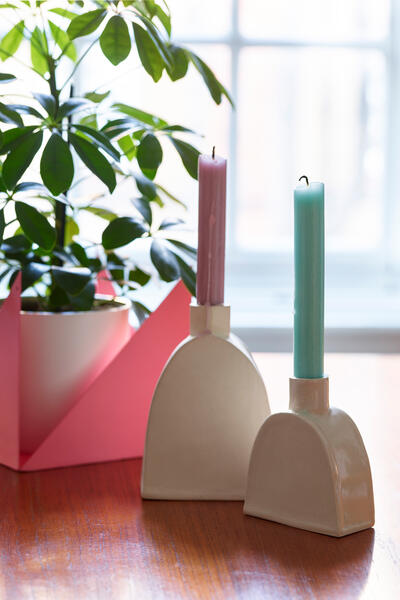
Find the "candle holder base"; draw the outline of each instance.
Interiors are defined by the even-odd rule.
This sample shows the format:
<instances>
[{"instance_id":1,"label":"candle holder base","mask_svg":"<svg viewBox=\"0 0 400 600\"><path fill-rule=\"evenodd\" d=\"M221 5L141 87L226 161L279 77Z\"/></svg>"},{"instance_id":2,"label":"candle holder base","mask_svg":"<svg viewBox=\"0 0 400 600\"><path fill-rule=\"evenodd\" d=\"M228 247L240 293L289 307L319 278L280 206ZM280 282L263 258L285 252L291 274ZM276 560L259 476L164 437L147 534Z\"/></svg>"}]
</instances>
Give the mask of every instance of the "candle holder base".
<instances>
[{"instance_id":1,"label":"candle holder base","mask_svg":"<svg viewBox=\"0 0 400 600\"><path fill-rule=\"evenodd\" d=\"M267 519L298 528L332 536L340 537L372 527L374 523L374 506L372 482L369 461L361 436L354 422L345 412L335 408L329 408L328 377L318 379L303 379L291 378L290 383L290 408L288 412L275 414L266 419L256 438L251 456L244 510L245 514Z\"/></svg>"},{"instance_id":2,"label":"candle holder base","mask_svg":"<svg viewBox=\"0 0 400 600\"><path fill-rule=\"evenodd\" d=\"M230 333L230 307L221 305L211 306L191 305L191 335L178 346L167 363L157 385L153 398L148 424L143 464L141 492L144 499L196 500L243 500L251 450L257 431L270 413L266 390L261 376L249 352L239 338Z\"/></svg>"}]
</instances>

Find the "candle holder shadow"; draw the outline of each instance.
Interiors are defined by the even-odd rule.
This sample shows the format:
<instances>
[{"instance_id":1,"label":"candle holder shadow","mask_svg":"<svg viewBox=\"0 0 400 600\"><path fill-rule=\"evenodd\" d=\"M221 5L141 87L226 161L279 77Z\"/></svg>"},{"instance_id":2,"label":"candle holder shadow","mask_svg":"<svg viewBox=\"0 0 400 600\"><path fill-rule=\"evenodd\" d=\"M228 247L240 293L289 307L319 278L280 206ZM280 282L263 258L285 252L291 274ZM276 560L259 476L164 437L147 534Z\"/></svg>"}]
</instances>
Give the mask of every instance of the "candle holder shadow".
<instances>
[{"instance_id":1,"label":"candle holder shadow","mask_svg":"<svg viewBox=\"0 0 400 600\"><path fill-rule=\"evenodd\" d=\"M243 500L251 450L258 430L270 412L265 385L251 355L241 340L230 333L230 307L223 305L192 305L190 317L190 336L179 345L170 357L159 380L153 397L147 430L143 463L141 493L143 498L152 499L197 500Z\"/></svg>"},{"instance_id":2,"label":"candle holder shadow","mask_svg":"<svg viewBox=\"0 0 400 600\"><path fill-rule=\"evenodd\" d=\"M244 510L245 514L266 519L302 529L338 537L343 536L372 527L374 523L374 505L372 481L369 460L360 434L355 424L347 414L339 409L329 407L329 381L327 377L316 379L290 378L290 408L288 412L274 414L265 421L256 438L251 456Z\"/></svg>"}]
</instances>

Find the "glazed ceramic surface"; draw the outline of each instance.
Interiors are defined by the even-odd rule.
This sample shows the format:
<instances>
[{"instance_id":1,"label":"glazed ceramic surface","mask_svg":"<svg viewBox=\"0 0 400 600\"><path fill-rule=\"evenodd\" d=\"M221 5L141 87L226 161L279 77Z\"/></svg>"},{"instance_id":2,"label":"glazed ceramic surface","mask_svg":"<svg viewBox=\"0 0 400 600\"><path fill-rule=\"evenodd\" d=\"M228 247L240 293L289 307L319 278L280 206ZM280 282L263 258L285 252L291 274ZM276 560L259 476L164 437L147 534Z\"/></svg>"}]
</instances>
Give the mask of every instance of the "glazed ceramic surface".
<instances>
[{"instance_id":1,"label":"glazed ceramic surface","mask_svg":"<svg viewBox=\"0 0 400 600\"><path fill-rule=\"evenodd\" d=\"M329 408L328 377L318 379L290 379L290 411L271 415L262 426L257 436L251 457L244 510L246 514L268 519L303 529L339 537L371 527L374 523L374 507L372 481L368 457L360 434L355 424L347 414L337 408Z\"/></svg>"},{"instance_id":2,"label":"glazed ceramic surface","mask_svg":"<svg viewBox=\"0 0 400 600\"><path fill-rule=\"evenodd\" d=\"M100 372L114 357L130 338L131 332L128 319L130 302L122 298L115 298L116 306L87 312L53 313L21 312L20 417L20 436L21 452L28 453L34 451L42 441L77 400L77 393L84 391ZM100 296L105 300L112 300L111 296Z\"/></svg>"},{"instance_id":3,"label":"glazed ceramic surface","mask_svg":"<svg viewBox=\"0 0 400 600\"><path fill-rule=\"evenodd\" d=\"M270 412L266 390L261 376L250 354L242 342L230 332L230 310L228 306L203 306L193 305L191 309L191 334L174 352L161 375L153 399L148 424L142 474L142 498L166 499L239 500L244 498L247 473L251 449L258 429Z\"/></svg>"}]
</instances>

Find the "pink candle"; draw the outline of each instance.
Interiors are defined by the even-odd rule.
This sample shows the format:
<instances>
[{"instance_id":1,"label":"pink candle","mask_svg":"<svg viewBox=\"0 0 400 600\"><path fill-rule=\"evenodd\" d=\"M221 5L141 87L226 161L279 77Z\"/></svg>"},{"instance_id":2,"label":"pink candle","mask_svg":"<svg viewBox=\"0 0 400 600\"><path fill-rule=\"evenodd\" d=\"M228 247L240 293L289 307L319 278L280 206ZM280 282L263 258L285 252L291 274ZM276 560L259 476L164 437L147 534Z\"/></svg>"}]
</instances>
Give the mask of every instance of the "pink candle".
<instances>
[{"instance_id":1,"label":"pink candle","mask_svg":"<svg viewBox=\"0 0 400 600\"><path fill-rule=\"evenodd\" d=\"M215 156L213 151L213 156L200 155L198 164L199 174L199 213L198 236L197 283L197 304L202 305L212 305L223 304L224 300L225 247L226 197L226 175L227 161L219 156Z\"/></svg>"}]
</instances>

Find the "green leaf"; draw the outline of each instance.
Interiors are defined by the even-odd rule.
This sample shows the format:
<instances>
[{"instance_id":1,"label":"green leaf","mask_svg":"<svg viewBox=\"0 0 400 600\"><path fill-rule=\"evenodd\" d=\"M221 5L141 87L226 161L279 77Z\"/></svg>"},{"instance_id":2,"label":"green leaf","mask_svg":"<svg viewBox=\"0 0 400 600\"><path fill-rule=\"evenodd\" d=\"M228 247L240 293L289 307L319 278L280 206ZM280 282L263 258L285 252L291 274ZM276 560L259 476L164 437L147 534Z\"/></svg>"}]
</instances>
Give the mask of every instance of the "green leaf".
<instances>
[{"instance_id":1,"label":"green leaf","mask_svg":"<svg viewBox=\"0 0 400 600\"><path fill-rule=\"evenodd\" d=\"M69 249L71 253L77 260L82 266L87 267L89 266L89 260L87 256L86 251L83 246L82 246L76 242L73 242L69 244Z\"/></svg>"},{"instance_id":2,"label":"green leaf","mask_svg":"<svg viewBox=\"0 0 400 600\"><path fill-rule=\"evenodd\" d=\"M115 188L116 184L116 179L114 171L112 167L108 161L94 145L81 137L70 132L69 137L70 141L78 155L84 163L108 188L111 194Z\"/></svg>"},{"instance_id":3,"label":"green leaf","mask_svg":"<svg viewBox=\"0 0 400 600\"><path fill-rule=\"evenodd\" d=\"M156 187L156 188L164 194L172 201L178 204L187 210L187 207L184 202L183 202L175 196L169 191L165 188L159 184L157 182Z\"/></svg>"},{"instance_id":4,"label":"green leaf","mask_svg":"<svg viewBox=\"0 0 400 600\"><path fill-rule=\"evenodd\" d=\"M107 209L91 206L85 206L81 208L81 209L110 222L117 218L117 214Z\"/></svg>"},{"instance_id":5,"label":"green leaf","mask_svg":"<svg viewBox=\"0 0 400 600\"><path fill-rule=\"evenodd\" d=\"M58 267L53 267L52 270L53 277L56 284L69 295L74 296L80 293L91 279L91 272L87 269L74 269Z\"/></svg>"},{"instance_id":6,"label":"green leaf","mask_svg":"<svg viewBox=\"0 0 400 600\"><path fill-rule=\"evenodd\" d=\"M165 63L158 47L154 42L152 38L146 30L137 23L133 23L134 32L137 49L141 62L143 66L156 83L161 78Z\"/></svg>"},{"instance_id":7,"label":"green leaf","mask_svg":"<svg viewBox=\"0 0 400 600\"><path fill-rule=\"evenodd\" d=\"M70 217L67 217L65 229L65 244L68 245L72 242L73 242L75 236L79 234L80 230L78 225L75 220Z\"/></svg>"},{"instance_id":8,"label":"green leaf","mask_svg":"<svg viewBox=\"0 0 400 600\"><path fill-rule=\"evenodd\" d=\"M15 209L17 218L25 235L33 242L37 244L42 248L46 250L50 250L54 247L56 240L56 231L42 214L35 208L23 202L15 202Z\"/></svg>"},{"instance_id":9,"label":"green leaf","mask_svg":"<svg viewBox=\"0 0 400 600\"><path fill-rule=\"evenodd\" d=\"M150 113L141 110L123 103L114 103L112 108L127 115L131 117L140 123L144 123L149 125L154 128L161 128L168 125L166 121Z\"/></svg>"},{"instance_id":10,"label":"green leaf","mask_svg":"<svg viewBox=\"0 0 400 600\"><path fill-rule=\"evenodd\" d=\"M175 254L167 248L165 244L158 240L154 239L151 244L150 257L162 280L169 282L176 280L180 277L180 268Z\"/></svg>"},{"instance_id":11,"label":"green leaf","mask_svg":"<svg viewBox=\"0 0 400 600\"><path fill-rule=\"evenodd\" d=\"M151 226L152 222L152 211L150 203L148 199L144 197L140 197L132 199L132 203L148 224Z\"/></svg>"},{"instance_id":12,"label":"green leaf","mask_svg":"<svg viewBox=\"0 0 400 600\"><path fill-rule=\"evenodd\" d=\"M48 301L49 309L53 311L56 307L59 310L69 305L69 298L65 291L58 286L53 283Z\"/></svg>"},{"instance_id":13,"label":"green leaf","mask_svg":"<svg viewBox=\"0 0 400 600\"><path fill-rule=\"evenodd\" d=\"M168 133L173 132L179 132L195 134L196 133L195 131L179 125L168 125L165 127L161 128L161 131L164 131Z\"/></svg>"},{"instance_id":14,"label":"green leaf","mask_svg":"<svg viewBox=\"0 0 400 600\"><path fill-rule=\"evenodd\" d=\"M68 34L55 24L49 20L49 24L52 35L55 42L58 45L62 52L64 54L74 62L76 61L77 57L77 53L75 45L69 37Z\"/></svg>"},{"instance_id":15,"label":"green leaf","mask_svg":"<svg viewBox=\"0 0 400 600\"><path fill-rule=\"evenodd\" d=\"M101 130L109 139L113 139L121 135L126 133L128 131L133 129L133 123L131 119L127 118L118 119L107 122L101 129Z\"/></svg>"},{"instance_id":16,"label":"green leaf","mask_svg":"<svg viewBox=\"0 0 400 600\"><path fill-rule=\"evenodd\" d=\"M75 311L89 311L93 306L94 301L95 297L96 287L94 281L89 281L81 291L77 294L73 296L73 295L68 294L71 308Z\"/></svg>"},{"instance_id":17,"label":"green leaf","mask_svg":"<svg viewBox=\"0 0 400 600\"><path fill-rule=\"evenodd\" d=\"M42 192L46 192L46 188L41 184L36 182L31 182L25 181L27 182L22 182L17 185L14 190L14 193L21 192L25 193L27 191L38 190Z\"/></svg>"},{"instance_id":18,"label":"green leaf","mask_svg":"<svg viewBox=\"0 0 400 600\"><path fill-rule=\"evenodd\" d=\"M151 278L151 274L145 272L138 267L135 267L135 269L130 271L128 277L130 282L131 281L137 283L141 286L145 285L149 282Z\"/></svg>"},{"instance_id":19,"label":"green leaf","mask_svg":"<svg viewBox=\"0 0 400 600\"><path fill-rule=\"evenodd\" d=\"M155 199L157 195L157 191L156 186L153 182L146 177L140 174L135 174L134 176L138 190L145 196L151 200Z\"/></svg>"},{"instance_id":20,"label":"green leaf","mask_svg":"<svg viewBox=\"0 0 400 600\"><path fill-rule=\"evenodd\" d=\"M111 143L106 135L100 131L94 129L90 127L84 125L74 124L75 129L82 132L87 136L96 142L97 145L114 159L118 162L120 159L120 154L114 147Z\"/></svg>"},{"instance_id":21,"label":"green leaf","mask_svg":"<svg viewBox=\"0 0 400 600\"><path fill-rule=\"evenodd\" d=\"M142 221L133 217L119 217L121 218L114 219L106 228L103 232L102 239L103 247L108 250L123 246L138 238L142 237L148 230Z\"/></svg>"},{"instance_id":22,"label":"green leaf","mask_svg":"<svg viewBox=\"0 0 400 600\"><path fill-rule=\"evenodd\" d=\"M229 101L233 106L233 102L229 94L222 84L218 81L214 74L208 66L197 55L192 52L187 50L187 54L189 58L195 67L202 77L207 86L212 97L217 104L221 104L223 94Z\"/></svg>"},{"instance_id":23,"label":"green leaf","mask_svg":"<svg viewBox=\"0 0 400 600\"><path fill-rule=\"evenodd\" d=\"M197 255L197 249L193 247L178 240L170 239L168 237L167 241L175 246L180 250L185 253L189 255L191 258L196 259Z\"/></svg>"},{"instance_id":24,"label":"green leaf","mask_svg":"<svg viewBox=\"0 0 400 600\"><path fill-rule=\"evenodd\" d=\"M137 151L137 161L142 171L146 174L150 170L158 171L157 170L162 161L163 154L161 145L157 138L152 134L147 134L142 138Z\"/></svg>"},{"instance_id":25,"label":"green leaf","mask_svg":"<svg viewBox=\"0 0 400 600\"><path fill-rule=\"evenodd\" d=\"M173 61L171 67L167 67L167 71L169 76L172 81L176 81L186 76L189 62L185 50L175 45L170 45L169 48Z\"/></svg>"},{"instance_id":26,"label":"green leaf","mask_svg":"<svg viewBox=\"0 0 400 600\"><path fill-rule=\"evenodd\" d=\"M3 132L2 143L0 149L0 154L5 154L17 147L25 138L33 132L36 127L34 126L30 126L26 127L19 127L7 130L8 131Z\"/></svg>"},{"instance_id":27,"label":"green leaf","mask_svg":"<svg viewBox=\"0 0 400 600\"><path fill-rule=\"evenodd\" d=\"M161 223L159 227L160 230L163 230L172 228L178 225L180 225L184 223L185 222L181 219L177 218L165 218Z\"/></svg>"},{"instance_id":28,"label":"green leaf","mask_svg":"<svg viewBox=\"0 0 400 600\"><path fill-rule=\"evenodd\" d=\"M184 141L170 137L171 141L175 147L180 156L183 163L187 171L194 179L198 179L198 159L200 152L190 144Z\"/></svg>"},{"instance_id":29,"label":"green leaf","mask_svg":"<svg viewBox=\"0 0 400 600\"><path fill-rule=\"evenodd\" d=\"M156 5L156 11L155 13L159 20L162 24L168 35L169 36L171 36L171 20L170 15L165 12L159 5Z\"/></svg>"},{"instance_id":30,"label":"green leaf","mask_svg":"<svg viewBox=\"0 0 400 600\"><path fill-rule=\"evenodd\" d=\"M129 54L131 49L131 42L128 27L123 18L118 15L114 15L108 22L100 37L100 45L103 53L110 62L115 66L125 60Z\"/></svg>"},{"instance_id":31,"label":"green leaf","mask_svg":"<svg viewBox=\"0 0 400 600\"><path fill-rule=\"evenodd\" d=\"M52 8L54 9L49 9L49 12L52 12L58 15L68 19L70 20L74 19L77 15L77 14L73 12L66 9L60 8Z\"/></svg>"},{"instance_id":32,"label":"green leaf","mask_svg":"<svg viewBox=\"0 0 400 600\"><path fill-rule=\"evenodd\" d=\"M34 107L28 105L18 104L7 104L8 108L18 112L18 114L28 114L36 117L42 120L44 119L43 115L38 112Z\"/></svg>"},{"instance_id":33,"label":"green leaf","mask_svg":"<svg viewBox=\"0 0 400 600\"><path fill-rule=\"evenodd\" d=\"M30 287L40 279L43 275L49 271L49 266L45 264L41 263L34 262L30 262L22 267L21 273L22 275L22 291L24 291Z\"/></svg>"},{"instance_id":34,"label":"green leaf","mask_svg":"<svg viewBox=\"0 0 400 600\"><path fill-rule=\"evenodd\" d=\"M115 274L117 270L119 273L115 276L114 274L114 279L122 279L124 276L124 267L125 263L123 259L118 256L115 252L107 252L107 269L111 272L112 270Z\"/></svg>"},{"instance_id":35,"label":"green leaf","mask_svg":"<svg viewBox=\"0 0 400 600\"><path fill-rule=\"evenodd\" d=\"M56 113L56 104L55 99L51 96L46 94L38 93L33 93L33 96L46 111L49 116L54 117L55 117Z\"/></svg>"},{"instance_id":36,"label":"green leaf","mask_svg":"<svg viewBox=\"0 0 400 600\"><path fill-rule=\"evenodd\" d=\"M96 129L97 131L98 127L97 116L95 112L93 113L84 115L79 121L79 124L82 124Z\"/></svg>"},{"instance_id":37,"label":"green leaf","mask_svg":"<svg viewBox=\"0 0 400 600\"><path fill-rule=\"evenodd\" d=\"M131 136L128 134L118 139L117 142L123 153L127 158L127 159L131 161L134 157L136 154L136 147Z\"/></svg>"},{"instance_id":38,"label":"green leaf","mask_svg":"<svg viewBox=\"0 0 400 600\"><path fill-rule=\"evenodd\" d=\"M161 36L159 31L149 18L143 15L137 15L144 25L151 39L158 50L165 66L169 66L172 67L172 57L169 50L167 45L164 40Z\"/></svg>"},{"instance_id":39,"label":"green leaf","mask_svg":"<svg viewBox=\"0 0 400 600\"><path fill-rule=\"evenodd\" d=\"M24 137L23 141L9 153L4 163L2 174L8 189L13 189L32 162L35 156L39 150L42 143L43 134L41 131Z\"/></svg>"},{"instance_id":40,"label":"green leaf","mask_svg":"<svg viewBox=\"0 0 400 600\"><path fill-rule=\"evenodd\" d=\"M119 258L116 254L113 253L108 255L107 268L111 276L114 281L121 282L124 280L125 274L124 261Z\"/></svg>"},{"instance_id":41,"label":"green leaf","mask_svg":"<svg viewBox=\"0 0 400 600\"><path fill-rule=\"evenodd\" d=\"M103 20L107 13L107 11L102 8L85 13L74 18L71 22L67 30L67 33L71 39L88 35L97 29Z\"/></svg>"},{"instance_id":42,"label":"green leaf","mask_svg":"<svg viewBox=\"0 0 400 600\"><path fill-rule=\"evenodd\" d=\"M4 210L3 208L0 212L0 245L1 245L3 241L3 234L4 236L5 223Z\"/></svg>"},{"instance_id":43,"label":"green leaf","mask_svg":"<svg viewBox=\"0 0 400 600\"><path fill-rule=\"evenodd\" d=\"M14 75L7 73L0 73L0 82L1 84L5 84L10 82L16 80L16 78Z\"/></svg>"},{"instance_id":44,"label":"green leaf","mask_svg":"<svg viewBox=\"0 0 400 600\"><path fill-rule=\"evenodd\" d=\"M179 265L181 278L189 291L192 295L192 296L196 296L196 275L194 271L181 257L174 253Z\"/></svg>"},{"instance_id":45,"label":"green leaf","mask_svg":"<svg viewBox=\"0 0 400 600\"><path fill-rule=\"evenodd\" d=\"M103 93L89 92L85 94L85 98L95 103L99 103L105 99L110 95L110 91L108 91Z\"/></svg>"},{"instance_id":46,"label":"green leaf","mask_svg":"<svg viewBox=\"0 0 400 600\"><path fill-rule=\"evenodd\" d=\"M16 111L11 109L7 106L0 102L0 121L17 125L23 128L23 122L21 117Z\"/></svg>"},{"instance_id":47,"label":"green leaf","mask_svg":"<svg viewBox=\"0 0 400 600\"><path fill-rule=\"evenodd\" d=\"M31 60L33 68L41 75L43 76L47 73L49 69L48 60L48 50L47 46L46 39L42 31L36 26L31 36Z\"/></svg>"},{"instance_id":48,"label":"green leaf","mask_svg":"<svg viewBox=\"0 0 400 600\"><path fill-rule=\"evenodd\" d=\"M8 257L12 258L16 255L28 253L32 247L32 243L22 234L17 234L10 238L4 239L1 248L2 252Z\"/></svg>"},{"instance_id":49,"label":"green leaf","mask_svg":"<svg viewBox=\"0 0 400 600\"><path fill-rule=\"evenodd\" d=\"M53 133L47 143L42 154L40 166L41 175L43 182L50 192L56 196L67 191L71 185L74 174L74 168L72 156L68 145L58 133Z\"/></svg>"},{"instance_id":50,"label":"green leaf","mask_svg":"<svg viewBox=\"0 0 400 600\"><path fill-rule=\"evenodd\" d=\"M86 100L73 98L64 102L59 108L57 112L57 118L62 119L74 113L83 106L88 104Z\"/></svg>"},{"instance_id":51,"label":"green leaf","mask_svg":"<svg viewBox=\"0 0 400 600\"><path fill-rule=\"evenodd\" d=\"M18 49L23 38L24 26L24 21L22 20L13 27L3 38L0 43L0 59L4 61L11 56L13 56Z\"/></svg>"}]
</instances>

